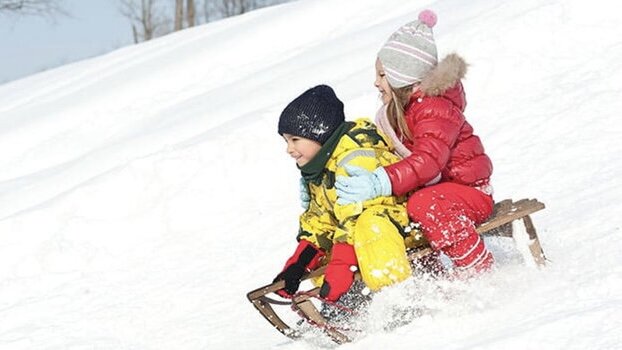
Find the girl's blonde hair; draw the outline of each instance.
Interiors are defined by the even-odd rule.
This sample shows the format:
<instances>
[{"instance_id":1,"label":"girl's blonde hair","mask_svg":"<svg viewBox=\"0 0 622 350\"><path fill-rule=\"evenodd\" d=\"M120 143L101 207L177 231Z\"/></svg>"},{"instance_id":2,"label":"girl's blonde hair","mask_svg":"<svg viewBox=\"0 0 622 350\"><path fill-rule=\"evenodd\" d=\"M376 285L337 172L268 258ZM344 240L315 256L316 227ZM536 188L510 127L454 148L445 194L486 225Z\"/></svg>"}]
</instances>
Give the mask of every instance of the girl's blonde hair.
<instances>
[{"instance_id":1,"label":"girl's blonde hair","mask_svg":"<svg viewBox=\"0 0 622 350\"><path fill-rule=\"evenodd\" d=\"M408 139L412 139L412 135L409 130L405 118L405 110L410 100L413 90L413 85L409 85L401 88L395 88L391 87L391 100L388 104L386 109L387 117L393 129L399 131L400 135L407 137Z\"/></svg>"}]
</instances>

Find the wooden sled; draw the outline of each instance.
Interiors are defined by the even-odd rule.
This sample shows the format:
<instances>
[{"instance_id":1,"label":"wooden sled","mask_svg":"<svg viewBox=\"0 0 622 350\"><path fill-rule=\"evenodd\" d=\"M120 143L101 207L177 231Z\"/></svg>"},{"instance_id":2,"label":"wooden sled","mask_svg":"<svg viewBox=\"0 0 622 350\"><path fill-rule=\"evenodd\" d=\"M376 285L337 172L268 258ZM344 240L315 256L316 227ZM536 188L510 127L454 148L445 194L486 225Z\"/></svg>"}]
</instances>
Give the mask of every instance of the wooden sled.
<instances>
[{"instance_id":1,"label":"wooden sled","mask_svg":"<svg viewBox=\"0 0 622 350\"><path fill-rule=\"evenodd\" d=\"M274 310L273 305L288 305L302 317L307 322L321 329L334 341L339 344L349 342L350 338L339 329L330 325L310 300L319 294L319 288L314 288L303 293L298 294L291 300L277 300L266 296L285 287L284 281L279 281L259 288L247 293L247 298L266 320L280 332L289 338L296 339L300 338L301 334L288 325ZM508 199L495 204L493 214L489 220L477 227L477 232L483 235L515 238L511 223L516 220L522 220L528 240L528 247L536 266L544 266L546 259L530 215L545 208L544 204L534 199L523 199L516 202ZM409 260L414 261L433 252L429 247L408 254ZM303 281L312 278L320 276L324 273L325 265L303 276ZM357 272L356 279L360 278Z\"/></svg>"}]
</instances>

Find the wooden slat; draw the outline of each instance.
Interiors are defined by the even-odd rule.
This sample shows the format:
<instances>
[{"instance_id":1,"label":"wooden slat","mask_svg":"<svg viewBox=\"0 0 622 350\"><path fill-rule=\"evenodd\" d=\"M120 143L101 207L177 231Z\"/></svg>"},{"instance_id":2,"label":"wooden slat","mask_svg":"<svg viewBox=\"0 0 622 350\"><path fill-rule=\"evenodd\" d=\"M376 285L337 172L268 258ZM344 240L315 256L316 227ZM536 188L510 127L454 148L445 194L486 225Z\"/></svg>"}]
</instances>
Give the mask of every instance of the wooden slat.
<instances>
[{"instance_id":1,"label":"wooden slat","mask_svg":"<svg viewBox=\"0 0 622 350\"><path fill-rule=\"evenodd\" d=\"M515 220L543 209L545 208L544 204L539 202L536 200L521 200L519 206L513 205L511 210L496 216L490 220L480 225L477 229L478 233L482 234L488 231L504 224L509 223Z\"/></svg>"},{"instance_id":2,"label":"wooden slat","mask_svg":"<svg viewBox=\"0 0 622 350\"><path fill-rule=\"evenodd\" d=\"M291 329L276 313L269 303L265 302L260 298L258 299L251 300L252 304L269 323L280 332L286 336L295 339L299 338L299 334Z\"/></svg>"},{"instance_id":3,"label":"wooden slat","mask_svg":"<svg viewBox=\"0 0 622 350\"><path fill-rule=\"evenodd\" d=\"M317 287L306 293L298 296L294 298L294 302L299 312L303 314L305 318L320 328L338 344L346 343L351 341L348 336L347 336L338 330L330 326L328 322L311 301L310 298L319 294L320 287Z\"/></svg>"},{"instance_id":4,"label":"wooden slat","mask_svg":"<svg viewBox=\"0 0 622 350\"><path fill-rule=\"evenodd\" d=\"M497 227L489 229L486 233L488 235L500 236L507 237L511 237L513 232L512 233L512 228L511 223L506 223ZM493 212L493 218L501 215L505 215L512 210L512 199L507 199L495 204Z\"/></svg>"},{"instance_id":5,"label":"wooden slat","mask_svg":"<svg viewBox=\"0 0 622 350\"><path fill-rule=\"evenodd\" d=\"M530 199L522 199L513 203L513 207L520 207L528 203L532 203L536 200Z\"/></svg>"},{"instance_id":6,"label":"wooden slat","mask_svg":"<svg viewBox=\"0 0 622 350\"><path fill-rule=\"evenodd\" d=\"M247 294L247 298L252 301L270 293L275 292L285 287L285 281L279 281L259 288L248 293ZM315 270L304 276L303 276L302 280L305 280L323 275L323 274L327 266L323 266Z\"/></svg>"},{"instance_id":7,"label":"wooden slat","mask_svg":"<svg viewBox=\"0 0 622 350\"><path fill-rule=\"evenodd\" d=\"M534 225L529 215L522 218L527 232L530 239L529 247L532 255L535 261L538 266L544 266L545 264L546 258L543 251L541 246Z\"/></svg>"},{"instance_id":8,"label":"wooden slat","mask_svg":"<svg viewBox=\"0 0 622 350\"><path fill-rule=\"evenodd\" d=\"M512 205L512 201L511 199L507 199L505 200L504 200L495 204L493 212L494 212L493 215L498 215L496 214L502 213L506 211L510 210L510 209Z\"/></svg>"}]
</instances>

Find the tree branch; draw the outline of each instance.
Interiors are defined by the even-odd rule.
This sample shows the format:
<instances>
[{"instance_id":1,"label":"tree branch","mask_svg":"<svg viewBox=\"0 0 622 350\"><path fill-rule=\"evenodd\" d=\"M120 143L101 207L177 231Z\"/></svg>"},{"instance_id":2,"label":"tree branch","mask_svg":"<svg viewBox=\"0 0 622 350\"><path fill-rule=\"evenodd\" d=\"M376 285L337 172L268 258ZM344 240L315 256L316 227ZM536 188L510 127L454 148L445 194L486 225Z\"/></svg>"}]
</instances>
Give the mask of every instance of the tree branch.
<instances>
[{"instance_id":1,"label":"tree branch","mask_svg":"<svg viewBox=\"0 0 622 350\"><path fill-rule=\"evenodd\" d=\"M5 12L26 15L44 16L67 15L61 4L63 0L0 0L0 13Z\"/></svg>"}]
</instances>

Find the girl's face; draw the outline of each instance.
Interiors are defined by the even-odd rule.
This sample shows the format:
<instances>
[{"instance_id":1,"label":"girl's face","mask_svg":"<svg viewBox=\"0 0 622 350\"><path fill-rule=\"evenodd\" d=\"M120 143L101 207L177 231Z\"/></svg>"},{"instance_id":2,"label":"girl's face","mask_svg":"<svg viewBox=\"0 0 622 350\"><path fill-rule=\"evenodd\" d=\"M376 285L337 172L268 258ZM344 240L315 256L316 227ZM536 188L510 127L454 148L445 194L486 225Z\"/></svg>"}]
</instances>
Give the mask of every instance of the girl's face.
<instances>
[{"instance_id":1,"label":"girl's face","mask_svg":"<svg viewBox=\"0 0 622 350\"><path fill-rule=\"evenodd\" d=\"M301 167L307 164L318 153L322 146L319 142L299 136L295 136L290 134L284 133L283 136L287 144L287 153L293 158L294 158L298 166Z\"/></svg>"},{"instance_id":2,"label":"girl's face","mask_svg":"<svg viewBox=\"0 0 622 350\"><path fill-rule=\"evenodd\" d=\"M381 95L380 97L384 105L386 105L392 100L391 93L391 88L386 78L384 70L382 65L379 59L377 58L375 66L376 70L376 78L374 84L379 91Z\"/></svg>"}]
</instances>

